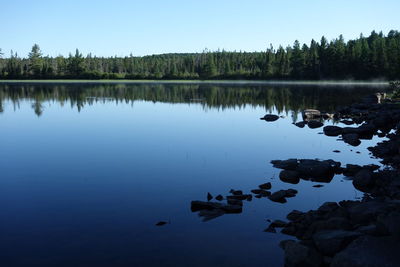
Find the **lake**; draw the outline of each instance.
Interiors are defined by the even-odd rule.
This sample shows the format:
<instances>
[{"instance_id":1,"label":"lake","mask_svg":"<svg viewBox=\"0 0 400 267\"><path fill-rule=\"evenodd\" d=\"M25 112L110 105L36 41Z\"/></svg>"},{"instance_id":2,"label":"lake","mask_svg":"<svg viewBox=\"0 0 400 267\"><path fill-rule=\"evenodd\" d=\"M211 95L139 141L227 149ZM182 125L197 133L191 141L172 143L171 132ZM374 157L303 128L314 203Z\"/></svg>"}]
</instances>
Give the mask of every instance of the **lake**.
<instances>
[{"instance_id":1,"label":"lake","mask_svg":"<svg viewBox=\"0 0 400 267\"><path fill-rule=\"evenodd\" d=\"M349 181L338 175L319 189L312 186L318 183L303 180L296 184L287 184L279 180L279 170L272 167L271 160L292 158L333 159L342 163L367 164L380 162L371 158L366 148L376 143L379 139L363 140L361 146L353 147L322 134L322 129L297 128L293 123L302 120L301 111L306 108L313 108L329 112L360 100L364 96L382 90L380 86L334 86L250 84L96 83L0 83L0 137L2 145L0 151L0 232L1 266L256 266L283 266L283 251L278 247L279 241L292 238L283 234L262 232L269 224L268 220L283 219L293 209L304 210L315 209L324 202L360 198L363 194L355 189ZM266 181L272 183L272 191L291 188L298 190L297 196L282 204L263 198L244 201L241 214L227 214L205 222L197 213L191 211L191 200L207 200L207 194L227 196L230 189L240 189L247 193ZM273 123L260 120L267 113L277 114L283 117ZM326 121L325 125L343 125L338 122ZM155 226L160 221L167 222L162 226Z\"/></svg>"}]
</instances>

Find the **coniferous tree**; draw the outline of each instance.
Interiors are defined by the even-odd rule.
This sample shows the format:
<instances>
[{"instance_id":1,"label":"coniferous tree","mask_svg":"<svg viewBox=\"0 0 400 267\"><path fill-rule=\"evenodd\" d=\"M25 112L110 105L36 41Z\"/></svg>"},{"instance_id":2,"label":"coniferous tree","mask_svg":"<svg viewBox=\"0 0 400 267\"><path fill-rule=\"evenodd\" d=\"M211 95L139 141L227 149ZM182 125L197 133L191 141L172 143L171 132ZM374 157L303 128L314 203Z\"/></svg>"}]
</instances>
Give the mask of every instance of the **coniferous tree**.
<instances>
[{"instance_id":1,"label":"coniferous tree","mask_svg":"<svg viewBox=\"0 0 400 267\"><path fill-rule=\"evenodd\" d=\"M29 72L36 76L40 76L41 75L42 65L42 53L38 44L34 44L28 56L29 58Z\"/></svg>"}]
</instances>

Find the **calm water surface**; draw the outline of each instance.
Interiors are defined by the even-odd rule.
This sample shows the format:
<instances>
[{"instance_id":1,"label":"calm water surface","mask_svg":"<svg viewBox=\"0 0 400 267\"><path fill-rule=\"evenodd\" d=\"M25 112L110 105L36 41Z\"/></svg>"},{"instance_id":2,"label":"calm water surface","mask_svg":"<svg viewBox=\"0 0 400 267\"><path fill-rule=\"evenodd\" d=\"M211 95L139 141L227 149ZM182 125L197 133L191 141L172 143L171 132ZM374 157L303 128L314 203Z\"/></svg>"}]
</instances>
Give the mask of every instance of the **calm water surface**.
<instances>
[{"instance_id":1,"label":"calm water surface","mask_svg":"<svg viewBox=\"0 0 400 267\"><path fill-rule=\"evenodd\" d=\"M376 159L371 159L366 148L376 143L376 139L364 141L356 148L321 134L322 129L298 128L291 123L301 120L300 111L305 108L316 108L332 112L337 106L352 103L371 93L383 89L370 87L317 87L244 85L100 84L0 84L0 170L0 266L264 266L283 266L283 252L278 246L279 241L291 237L262 232L268 225L267 219L284 219L287 213L294 209L305 210L316 208L324 202L358 198L363 195L354 189L349 181L338 175L322 188L314 188L311 181L303 181L295 185L283 183L279 179L279 171L269 163L272 159L303 158L333 159L341 162L361 164L377 163ZM227 195L231 188L248 192L264 182L272 182L272 191L290 188L298 189L299 193L285 204L275 203L265 198L244 202L243 213L226 215L205 222L189 209L191 200L206 200L207 193ZM285 116L272 124L259 119L269 112ZM159 221L170 222L163 227L154 226ZM332 153L336 148L342 153Z\"/></svg>"}]
</instances>

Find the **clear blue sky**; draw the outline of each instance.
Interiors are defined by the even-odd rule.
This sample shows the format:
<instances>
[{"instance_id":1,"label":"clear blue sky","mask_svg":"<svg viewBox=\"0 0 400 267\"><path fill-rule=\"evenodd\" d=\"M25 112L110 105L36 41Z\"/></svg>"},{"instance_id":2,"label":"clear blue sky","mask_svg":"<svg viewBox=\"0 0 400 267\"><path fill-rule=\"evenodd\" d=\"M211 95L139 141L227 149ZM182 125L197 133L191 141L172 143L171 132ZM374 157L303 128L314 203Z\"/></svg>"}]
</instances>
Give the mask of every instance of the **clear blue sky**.
<instances>
[{"instance_id":1,"label":"clear blue sky","mask_svg":"<svg viewBox=\"0 0 400 267\"><path fill-rule=\"evenodd\" d=\"M143 55L176 52L200 52L205 48L212 50L222 49L229 50L256 51L264 50L271 43L275 46L292 44L295 39L308 43L313 38L319 40L323 34L330 40L342 33L346 39L358 37L361 32L367 35L374 29L386 33L391 29L400 30L400 21L399 16L400 0L291 0L272 1L266 0L201 0L195 1L185 0L147 0L143 1L125 0L0 0L0 46L7 57L11 48L22 56L26 56L33 44L38 43L46 55L66 55L78 48L85 54L91 52L99 56L128 55L132 52L135 55Z\"/></svg>"}]
</instances>

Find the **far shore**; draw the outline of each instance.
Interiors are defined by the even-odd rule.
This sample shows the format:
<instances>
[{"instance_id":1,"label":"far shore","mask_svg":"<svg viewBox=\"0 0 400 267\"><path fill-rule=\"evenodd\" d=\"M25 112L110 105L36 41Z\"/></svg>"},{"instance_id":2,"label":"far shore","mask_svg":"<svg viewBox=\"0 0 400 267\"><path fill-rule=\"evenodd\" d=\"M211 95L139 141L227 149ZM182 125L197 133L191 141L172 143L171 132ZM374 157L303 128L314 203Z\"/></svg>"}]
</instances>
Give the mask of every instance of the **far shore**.
<instances>
[{"instance_id":1,"label":"far shore","mask_svg":"<svg viewBox=\"0 0 400 267\"><path fill-rule=\"evenodd\" d=\"M310 85L333 86L388 86L390 81L367 81L345 80L334 80L316 81L276 80L127 80L123 79L119 80L76 80L72 79L48 80L1 80L0 78L0 83L4 84L9 83L79 83L139 83L137 84L144 83L142 84L149 83L176 84L205 84L238 85Z\"/></svg>"}]
</instances>

